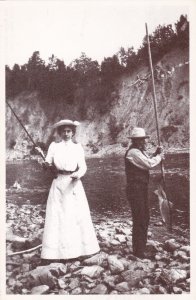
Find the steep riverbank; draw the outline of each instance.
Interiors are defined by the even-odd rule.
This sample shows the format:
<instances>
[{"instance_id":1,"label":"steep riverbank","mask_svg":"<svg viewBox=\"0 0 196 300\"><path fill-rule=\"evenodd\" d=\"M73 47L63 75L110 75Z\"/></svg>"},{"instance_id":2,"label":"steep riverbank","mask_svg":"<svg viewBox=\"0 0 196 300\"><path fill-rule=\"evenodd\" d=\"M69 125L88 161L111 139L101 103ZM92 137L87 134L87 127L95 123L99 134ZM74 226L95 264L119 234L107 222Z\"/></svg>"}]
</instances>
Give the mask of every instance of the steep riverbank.
<instances>
[{"instance_id":1,"label":"steep riverbank","mask_svg":"<svg viewBox=\"0 0 196 300\"><path fill-rule=\"evenodd\" d=\"M46 150L51 140L58 138L52 129L52 125L60 119L71 119L80 121L81 125L78 130L76 137L77 141L83 145L87 153L92 154L104 155L107 153L113 153L114 149L119 153L127 146L132 128L136 126L144 127L151 137L150 142L152 147L157 144L156 129L152 96L152 85L148 67L140 67L131 74L127 74L120 77L115 82L114 89L108 97L108 106L101 113L94 101L89 90L75 90L75 96L76 100L71 104L66 104L61 100L51 103L47 99L43 102L36 90L30 93L25 91L17 96L13 99L7 99L10 103L17 114L36 143L40 143ZM155 67L156 73L155 80L158 103L158 115L160 130L161 141L166 149L178 149L189 148L189 54L188 49L174 49L160 60ZM26 134L8 107L6 107L6 153L8 159L16 158L15 159L28 157L32 152L33 147ZM85 101L83 102L82 111L85 112L86 118L82 117L80 101L76 101L84 94L86 95Z\"/></svg>"}]
</instances>

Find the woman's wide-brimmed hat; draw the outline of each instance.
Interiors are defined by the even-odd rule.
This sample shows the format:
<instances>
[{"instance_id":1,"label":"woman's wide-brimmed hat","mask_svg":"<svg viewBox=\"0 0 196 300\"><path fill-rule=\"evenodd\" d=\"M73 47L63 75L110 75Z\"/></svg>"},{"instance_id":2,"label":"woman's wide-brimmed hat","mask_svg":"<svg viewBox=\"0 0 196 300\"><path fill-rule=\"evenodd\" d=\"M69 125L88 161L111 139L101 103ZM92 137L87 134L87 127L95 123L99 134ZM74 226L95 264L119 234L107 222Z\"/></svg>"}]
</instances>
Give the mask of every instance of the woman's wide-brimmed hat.
<instances>
[{"instance_id":1,"label":"woman's wide-brimmed hat","mask_svg":"<svg viewBox=\"0 0 196 300\"><path fill-rule=\"evenodd\" d=\"M135 127L134 129L133 127L132 134L130 137L132 139L145 138L149 138L149 135L146 135L145 131L144 129L139 127Z\"/></svg>"},{"instance_id":2,"label":"woman's wide-brimmed hat","mask_svg":"<svg viewBox=\"0 0 196 300\"><path fill-rule=\"evenodd\" d=\"M51 127L56 128L57 128L61 126L74 126L76 127L81 124L77 121L74 121L66 119L64 120L62 120L56 123Z\"/></svg>"}]
</instances>

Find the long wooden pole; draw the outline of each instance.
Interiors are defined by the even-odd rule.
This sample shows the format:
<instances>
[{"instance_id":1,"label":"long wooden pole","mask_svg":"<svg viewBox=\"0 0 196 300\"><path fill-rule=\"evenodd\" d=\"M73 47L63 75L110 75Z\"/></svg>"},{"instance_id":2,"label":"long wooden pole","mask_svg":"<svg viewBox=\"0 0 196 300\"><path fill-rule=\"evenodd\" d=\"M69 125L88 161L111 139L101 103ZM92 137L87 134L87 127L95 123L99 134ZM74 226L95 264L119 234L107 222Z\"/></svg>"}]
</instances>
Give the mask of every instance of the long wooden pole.
<instances>
[{"instance_id":1,"label":"long wooden pole","mask_svg":"<svg viewBox=\"0 0 196 300\"><path fill-rule=\"evenodd\" d=\"M154 75L152 63L152 58L151 54L150 43L149 39L147 23L145 23L146 31L147 42L148 48L148 52L150 68L151 76L152 80L153 94L153 100L155 115L156 123L156 127L158 143L159 147L161 145L160 140L159 126L157 108L157 101L155 88ZM165 190L165 175L163 162L161 159L161 169L163 184ZM167 199L170 215L170 230L172 230L172 212L170 204L168 199Z\"/></svg>"},{"instance_id":2,"label":"long wooden pole","mask_svg":"<svg viewBox=\"0 0 196 300\"><path fill-rule=\"evenodd\" d=\"M148 32L147 23L146 24L146 32L147 40L148 50L149 60L151 76L152 80L153 92L153 100L155 115L156 123L156 127L158 143L159 147L161 145L160 140L159 125L158 120L157 105L157 101L155 88L154 75L152 63L152 59L151 54L150 45ZM165 184L165 174L164 170L163 161L161 161L161 169L163 181L164 186Z\"/></svg>"}]
</instances>

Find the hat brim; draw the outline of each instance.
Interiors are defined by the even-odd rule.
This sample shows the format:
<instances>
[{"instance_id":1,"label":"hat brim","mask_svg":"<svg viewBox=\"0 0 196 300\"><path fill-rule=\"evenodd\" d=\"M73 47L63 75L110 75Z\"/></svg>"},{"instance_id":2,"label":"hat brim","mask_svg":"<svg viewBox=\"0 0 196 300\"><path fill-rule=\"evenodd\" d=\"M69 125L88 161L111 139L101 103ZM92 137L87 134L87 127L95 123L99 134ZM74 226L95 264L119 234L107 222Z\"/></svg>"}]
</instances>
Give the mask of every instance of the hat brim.
<instances>
[{"instance_id":1,"label":"hat brim","mask_svg":"<svg viewBox=\"0 0 196 300\"><path fill-rule=\"evenodd\" d=\"M72 122L74 121L64 120L66 121L61 121L54 124L52 127L55 129L62 126L70 126L77 127L80 123L76 121Z\"/></svg>"},{"instance_id":2,"label":"hat brim","mask_svg":"<svg viewBox=\"0 0 196 300\"><path fill-rule=\"evenodd\" d=\"M145 136L139 137L135 137L133 136L127 138L134 139L146 139L151 137L148 135Z\"/></svg>"}]
</instances>

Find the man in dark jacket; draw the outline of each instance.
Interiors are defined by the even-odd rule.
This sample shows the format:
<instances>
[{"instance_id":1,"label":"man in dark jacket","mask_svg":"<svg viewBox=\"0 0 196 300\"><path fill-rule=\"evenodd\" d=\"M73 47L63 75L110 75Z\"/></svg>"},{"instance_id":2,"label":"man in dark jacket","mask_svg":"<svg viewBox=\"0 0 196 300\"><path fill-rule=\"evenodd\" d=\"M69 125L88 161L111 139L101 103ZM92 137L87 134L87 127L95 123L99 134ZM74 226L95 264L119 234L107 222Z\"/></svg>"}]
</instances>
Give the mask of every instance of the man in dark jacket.
<instances>
[{"instance_id":1,"label":"man in dark jacket","mask_svg":"<svg viewBox=\"0 0 196 300\"><path fill-rule=\"evenodd\" d=\"M146 140L149 136L145 135L145 129L137 127L133 129L131 139L132 139L132 143L125 155L125 168L127 180L127 198L131 208L132 214L133 225L132 236L132 240L133 254L140 258L145 258L145 251L147 240L147 234L149 222L148 190L149 178L149 170L159 164L164 157L161 146L160 148L159 146L151 158L145 153L146 147Z\"/></svg>"}]
</instances>

